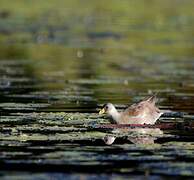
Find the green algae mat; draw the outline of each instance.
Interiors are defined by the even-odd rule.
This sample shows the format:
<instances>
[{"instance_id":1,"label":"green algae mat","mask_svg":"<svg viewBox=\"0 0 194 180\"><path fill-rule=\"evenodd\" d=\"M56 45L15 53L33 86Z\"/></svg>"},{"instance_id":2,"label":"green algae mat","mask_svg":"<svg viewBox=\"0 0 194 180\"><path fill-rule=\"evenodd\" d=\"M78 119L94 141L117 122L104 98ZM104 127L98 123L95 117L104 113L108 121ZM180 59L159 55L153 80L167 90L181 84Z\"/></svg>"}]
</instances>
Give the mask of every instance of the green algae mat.
<instances>
[{"instance_id":1,"label":"green algae mat","mask_svg":"<svg viewBox=\"0 0 194 180\"><path fill-rule=\"evenodd\" d=\"M118 1L114 0L102 1L77 0L67 1L57 0L38 1L0 0L0 179L125 179L168 179L176 177L193 179L194 175L194 53L194 10L194 1L190 0L154 1L139 0L133 1ZM111 126L107 118L97 113L104 103L111 102L121 111L128 105L138 101L153 93L157 93L159 99L158 104L159 108L173 111L164 115L158 120L156 125L151 127Z\"/></svg>"}]
</instances>

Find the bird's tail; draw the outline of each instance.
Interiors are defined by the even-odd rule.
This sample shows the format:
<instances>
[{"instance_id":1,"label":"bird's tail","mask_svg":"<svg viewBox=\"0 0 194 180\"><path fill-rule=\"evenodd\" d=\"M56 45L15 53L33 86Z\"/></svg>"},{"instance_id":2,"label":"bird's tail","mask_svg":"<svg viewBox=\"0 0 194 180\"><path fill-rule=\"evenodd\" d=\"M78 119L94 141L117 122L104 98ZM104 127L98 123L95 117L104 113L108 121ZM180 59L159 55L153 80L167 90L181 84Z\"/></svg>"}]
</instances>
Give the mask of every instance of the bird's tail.
<instances>
[{"instance_id":1,"label":"bird's tail","mask_svg":"<svg viewBox=\"0 0 194 180\"><path fill-rule=\"evenodd\" d=\"M175 111L170 110L160 110L161 112L166 113L171 113Z\"/></svg>"},{"instance_id":2,"label":"bird's tail","mask_svg":"<svg viewBox=\"0 0 194 180\"><path fill-rule=\"evenodd\" d=\"M160 112L163 114L169 114L167 113L171 114L169 113L174 113L174 111L168 110L161 110L160 108Z\"/></svg>"}]
</instances>

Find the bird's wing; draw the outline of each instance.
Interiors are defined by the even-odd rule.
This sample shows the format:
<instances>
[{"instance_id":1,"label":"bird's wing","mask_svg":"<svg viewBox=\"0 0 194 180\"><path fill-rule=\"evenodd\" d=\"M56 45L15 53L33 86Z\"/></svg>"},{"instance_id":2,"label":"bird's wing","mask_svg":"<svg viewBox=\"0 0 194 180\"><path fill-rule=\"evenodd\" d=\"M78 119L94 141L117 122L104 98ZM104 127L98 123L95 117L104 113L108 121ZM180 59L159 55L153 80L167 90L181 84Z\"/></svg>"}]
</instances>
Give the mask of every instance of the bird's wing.
<instances>
[{"instance_id":1,"label":"bird's wing","mask_svg":"<svg viewBox=\"0 0 194 180\"><path fill-rule=\"evenodd\" d=\"M150 96L146 98L142 101L140 102L145 102L143 101L150 103L150 104L154 104L158 101L157 100L156 94L151 96Z\"/></svg>"},{"instance_id":2,"label":"bird's wing","mask_svg":"<svg viewBox=\"0 0 194 180\"><path fill-rule=\"evenodd\" d=\"M144 103L139 102L141 103L134 104L130 106L123 112L125 115L132 116L139 116L145 113L145 107Z\"/></svg>"},{"instance_id":3,"label":"bird's wing","mask_svg":"<svg viewBox=\"0 0 194 180\"><path fill-rule=\"evenodd\" d=\"M146 113L150 113L151 110L156 110L155 107L156 109L155 105L156 101L157 100L155 95L152 96L147 98L142 101L141 101L138 103L134 104L130 106L125 110L124 111L123 113L126 115L131 116L142 116L146 114Z\"/></svg>"}]
</instances>

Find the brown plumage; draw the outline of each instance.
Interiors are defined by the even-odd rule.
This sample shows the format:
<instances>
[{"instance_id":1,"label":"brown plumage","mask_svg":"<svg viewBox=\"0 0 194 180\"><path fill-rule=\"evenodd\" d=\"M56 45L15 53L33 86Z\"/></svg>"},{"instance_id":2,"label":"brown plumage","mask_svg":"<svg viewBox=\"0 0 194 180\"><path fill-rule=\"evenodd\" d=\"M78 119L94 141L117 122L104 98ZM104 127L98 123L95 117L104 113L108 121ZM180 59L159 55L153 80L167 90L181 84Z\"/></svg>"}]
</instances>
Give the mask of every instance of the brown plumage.
<instances>
[{"instance_id":1,"label":"brown plumage","mask_svg":"<svg viewBox=\"0 0 194 180\"><path fill-rule=\"evenodd\" d=\"M107 113L113 122L117 124L154 124L159 117L163 114L163 112L157 108L155 104L157 100L155 95L154 95L139 102L130 106L122 112L118 112L114 106L113 104L109 103L105 105L104 105L103 109L99 112L100 114Z\"/></svg>"}]
</instances>

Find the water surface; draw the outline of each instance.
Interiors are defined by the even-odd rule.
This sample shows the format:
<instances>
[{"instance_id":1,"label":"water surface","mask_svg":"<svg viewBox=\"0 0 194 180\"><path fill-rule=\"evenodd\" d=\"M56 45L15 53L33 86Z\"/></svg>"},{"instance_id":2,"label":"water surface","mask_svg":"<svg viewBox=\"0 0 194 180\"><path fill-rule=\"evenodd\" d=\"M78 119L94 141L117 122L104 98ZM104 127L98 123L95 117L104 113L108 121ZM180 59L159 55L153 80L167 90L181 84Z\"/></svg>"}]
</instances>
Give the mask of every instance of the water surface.
<instances>
[{"instance_id":1,"label":"water surface","mask_svg":"<svg viewBox=\"0 0 194 180\"><path fill-rule=\"evenodd\" d=\"M134 178L145 179L145 177L156 179L164 177L178 176L194 177L193 153L194 147L193 137L194 101L194 52L194 41L193 37L194 27L193 1L189 0L181 1L133 1L110 1L110 6L105 6L103 1L58 1L54 4L51 0L41 2L31 1L22 2L16 1L12 2L1 0L0 5L0 157L0 178L5 179L34 179L38 178L69 179L119 179ZM127 105L138 101L154 93L158 93L159 100L158 104L161 109L169 109L174 112L161 117L158 123L168 123L175 124L174 128L152 129L126 129L99 128L104 124L109 123L107 119L98 115L98 110L104 103L113 102L120 111ZM116 137L112 145L108 145L102 140L106 137Z\"/></svg>"}]
</instances>

